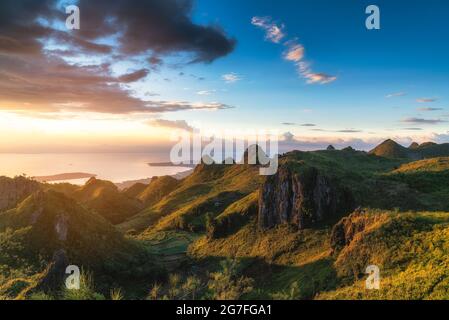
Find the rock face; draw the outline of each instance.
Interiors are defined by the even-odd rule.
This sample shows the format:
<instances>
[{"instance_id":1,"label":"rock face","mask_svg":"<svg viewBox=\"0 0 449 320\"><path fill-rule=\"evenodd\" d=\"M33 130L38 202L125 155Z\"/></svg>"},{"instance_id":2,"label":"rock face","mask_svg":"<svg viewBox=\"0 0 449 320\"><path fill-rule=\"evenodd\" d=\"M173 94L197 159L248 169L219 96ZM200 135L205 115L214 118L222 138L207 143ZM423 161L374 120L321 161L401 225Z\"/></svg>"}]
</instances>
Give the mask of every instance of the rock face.
<instances>
[{"instance_id":1,"label":"rock face","mask_svg":"<svg viewBox=\"0 0 449 320\"><path fill-rule=\"evenodd\" d=\"M59 290L65 283L65 280L67 276L66 269L69 264L68 259L66 253L62 248L54 253L53 258L36 287L37 290L42 290L45 292L50 292L55 290Z\"/></svg>"},{"instance_id":2,"label":"rock face","mask_svg":"<svg viewBox=\"0 0 449 320\"><path fill-rule=\"evenodd\" d=\"M362 209L358 209L350 216L344 218L335 225L332 230L330 238L330 244L333 251L335 252L347 245L351 242L356 234L361 232L365 230L366 226L369 221L367 219L363 219L363 215L366 213Z\"/></svg>"},{"instance_id":3,"label":"rock face","mask_svg":"<svg viewBox=\"0 0 449 320\"><path fill-rule=\"evenodd\" d=\"M343 211L350 211L354 208L351 193L338 187L328 178L320 173L317 169L312 167L304 169L301 173L294 173L287 167L281 167L276 175L268 177L261 189L259 199L259 203L258 224L261 229L268 229L280 224L292 224L296 226L300 229L311 227L317 223L337 214Z\"/></svg>"},{"instance_id":4,"label":"rock face","mask_svg":"<svg viewBox=\"0 0 449 320\"><path fill-rule=\"evenodd\" d=\"M13 179L5 177L0 177L0 211L3 211L14 208L19 203L34 192L40 189L40 185L38 182L28 179L24 177L17 177Z\"/></svg>"}]
</instances>

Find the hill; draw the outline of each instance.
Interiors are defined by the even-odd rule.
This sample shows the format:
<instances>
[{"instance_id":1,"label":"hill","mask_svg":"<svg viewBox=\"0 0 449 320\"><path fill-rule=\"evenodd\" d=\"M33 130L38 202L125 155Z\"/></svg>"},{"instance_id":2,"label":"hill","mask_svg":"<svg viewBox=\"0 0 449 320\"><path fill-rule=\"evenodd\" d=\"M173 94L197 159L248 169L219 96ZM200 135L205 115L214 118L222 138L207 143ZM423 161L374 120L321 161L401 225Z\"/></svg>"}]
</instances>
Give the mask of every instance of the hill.
<instances>
[{"instance_id":1,"label":"hill","mask_svg":"<svg viewBox=\"0 0 449 320\"><path fill-rule=\"evenodd\" d=\"M369 154L373 154L377 156L385 157L390 158L407 158L411 156L412 154L409 149L406 148L400 145L394 141L390 139L385 141L379 145L369 152Z\"/></svg>"},{"instance_id":2,"label":"hill","mask_svg":"<svg viewBox=\"0 0 449 320\"><path fill-rule=\"evenodd\" d=\"M48 188L65 193L69 197L73 198L80 203L95 211L113 224L117 224L122 222L134 215L143 209L142 203L138 200L130 196L125 192L121 192L112 182L91 178L84 186L78 187L65 184L48 186Z\"/></svg>"},{"instance_id":3,"label":"hill","mask_svg":"<svg viewBox=\"0 0 449 320\"><path fill-rule=\"evenodd\" d=\"M14 178L0 177L0 211L7 210L13 208L31 194L41 188L41 185L37 182L22 176L19 176Z\"/></svg>"},{"instance_id":4,"label":"hill","mask_svg":"<svg viewBox=\"0 0 449 320\"><path fill-rule=\"evenodd\" d=\"M151 180L150 184L135 197L140 200L144 205L146 207L153 205L160 201L164 197L174 190L178 186L179 182L178 180L172 177L168 176L161 177L155 177Z\"/></svg>"},{"instance_id":5,"label":"hill","mask_svg":"<svg viewBox=\"0 0 449 320\"><path fill-rule=\"evenodd\" d=\"M442 157L449 157L449 144L438 144L431 142L427 142L420 145L416 143L412 143L409 148L405 148L394 141L390 139L387 139L368 153L383 157L392 158L402 158L407 159L418 160L427 158Z\"/></svg>"},{"instance_id":6,"label":"hill","mask_svg":"<svg viewBox=\"0 0 449 320\"><path fill-rule=\"evenodd\" d=\"M76 265L81 269L93 271L101 282L99 290L106 289L115 282L129 283L140 277L155 277L158 273L158 267L154 264L150 254L142 245L132 240L127 239L102 217L85 209L73 200L56 191L40 191L31 195L21 203L17 207L0 215L0 268L2 272L0 280L0 284L19 278L28 279L29 284L27 292L41 289L41 281L49 272L49 266L60 261L66 261L58 271L60 280L64 277L65 269L69 264ZM56 286L46 287L45 290L58 291L64 282L58 282Z\"/></svg>"}]
</instances>

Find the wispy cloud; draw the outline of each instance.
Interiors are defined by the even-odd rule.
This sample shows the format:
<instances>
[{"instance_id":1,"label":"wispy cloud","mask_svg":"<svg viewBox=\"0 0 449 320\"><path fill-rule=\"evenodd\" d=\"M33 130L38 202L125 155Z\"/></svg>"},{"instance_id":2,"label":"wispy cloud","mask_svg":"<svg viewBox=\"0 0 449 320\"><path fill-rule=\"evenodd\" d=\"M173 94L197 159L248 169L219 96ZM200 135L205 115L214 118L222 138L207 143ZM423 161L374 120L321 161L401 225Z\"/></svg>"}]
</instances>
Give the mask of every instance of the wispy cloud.
<instances>
[{"instance_id":1,"label":"wispy cloud","mask_svg":"<svg viewBox=\"0 0 449 320\"><path fill-rule=\"evenodd\" d=\"M315 127L316 125L317 124L306 123L305 124L301 124L300 126L305 127Z\"/></svg>"},{"instance_id":2,"label":"wispy cloud","mask_svg":"<svg viewBox=\"0 0 449 320\"><path fill-rule=\"evenodd\" d=\"M437 99L435 98L420 98L416 100L419 103L431 103L437 101Z\"/></svg>"},{"instance_id":3,"label":"wispy cloud","mask_svg":"<svg viewBox=\"0 0 449 320\"><path fill-rule=\"evenodd\" d=\"M313 73L311 69L310 68L309 63L305 62L299 62L298 67L299 72L303 77L307 79L307 83L312 84L318 83L319 84L325 84L330 83L338 79L336 78L338 77L333 76L323 73Z\"/></svg>"},{"instance_id":4,"label":"wispy cloud","mask_svg":"<svg viewBox=\"0 0 449 320\"><path fill-rule=\"evenodd\" d=\"M295 41L290 41L290 42L285 45L287 45L287 49L284 53L284 59L288 61L297 62L301 61L303 59L305 52L305 50L303 46Z\"/></svg>"},{"instance_id":5,"label":"wispy cloud","mask_svg":"<svg viewBox=\"0 0 449 320\"><path fill-rule=\"evenodd\" d=\"M429 112L436 111L440 111L445 109L441 108L438 108L427 107L423 108L419 108L416 110L420 111Z\"/></svg>"},{"instance_id":6,"label":"wispy cloud","mask_svg":"<svg viewBox=\"0 0 449 320\"><path fill-rule=\"evenodd\" d=\"M226 82L227 83L234 83L239 81L242 80L242 77L236 73L232 73L234 72L222 75L222 80Z\"/></svg>"},{"instance_id":7,"label":"wispy cloud","mask_svg":"<svg viewBox=\"0 0 449 320\"><path fill-rule=\"evenodd\" d=\"M296 124L297 123L288 122L285 122L281 123L282 125L289 126L295 126Z\"/></svg>"},{"instance_id":8,"label":"wispy cloud","mask_svg":"<svg viewBox=\"0 0 449 320\"><path fill-rule=\"evenodd\" d=\"M279 25L274 22L273 22L271 17L253 17L251 21L252 24L264 30L265 32L265 39L274 43L280 43L285 36L285 33L283 32L284 26L283 24Z\"/></svg>"},{"instance_id":9,"label":"wispy cloud","mask_svg":"<svg viewBox=\"0 0 449 320\"><path fill-rule=\"evenodd\" d=\"M341 130L337 130L336 132L341 133L358 133L362 132L362 130L350 129L345 129Z\"/></svg>"},{"instance_id":10,"label":"wispy cloud","mask_svg":"<svg viewBox=\"0 0 449 320\"><path fill-rule=\"evenodd\" d=\"M156 120L151 120L147 123L151 126L156 127L161 127L175 129L179 129L187 131L192 131L194 128L188 124L185 120L174 120L176 121L161 119L154 119Z\"/></svg>"},{"instance_id":11,"label":"wispy cloud","mask_svg":"<svg viewBox=\"0 0 449 320\"><path fill-rule=\"evenodd\" d=\"M214 94L217 91L215 90L201 90L203 91L199 91L198 90L197 95L206 96Z\"/></svg>"},{"instance_id":12,"label":"wispy cloud","mask_svg":"<svg viewBox=\"0 0 449 320\"><path fill-rule=\"evenodd\" d=\"M295 38L293 38L281 44L286 48L283 54L284 60L294 63L299 74L304 78L305 78L308 84L326 84L336 81L337 77L322 72L318 73L313 71L308 61L304 61L305 53L305 47ZM265 30L267 39L274 43L278 43L285 37L285 33L283 31L285 25L276 25L271 17L252 17L252 24Z\"/></svg>"},{"instance_id":13,"label":"wispy cloud","mask_svg":"<svg viewBox=\"0 0 449 320\"><path fill-rule=\"evenodd\" d=\"M423 124L433 124L431 125L443 123L447 122L447 121L439 119L433 119L415 118L406 118L400 121L404 123Z\"/></svg>"},{"instance_id":14,"label":"wispy cloud","mask_svg":"<svg viewBox=\"0 0 449 320\"><path fill-rule=\"evenodd\" d=\"M397 97L405 96L407 94L404 92L395 92L397 93L393 93L386 95L386 98L390 98Z\"/></svg>"}]
</instances>

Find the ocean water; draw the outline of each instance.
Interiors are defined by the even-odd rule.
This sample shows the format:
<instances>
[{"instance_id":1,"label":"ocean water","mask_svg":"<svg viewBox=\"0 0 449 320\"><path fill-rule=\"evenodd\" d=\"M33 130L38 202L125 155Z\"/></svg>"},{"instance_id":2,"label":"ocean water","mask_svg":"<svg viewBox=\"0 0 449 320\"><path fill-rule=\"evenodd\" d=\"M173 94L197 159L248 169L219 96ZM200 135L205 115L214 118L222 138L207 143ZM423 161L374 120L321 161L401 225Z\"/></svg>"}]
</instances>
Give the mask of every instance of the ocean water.
<instances>
[{"instance_id":1,"label":"ocean water","mask_svg":"<svg viewBox=\"0 0 449 320\"><path fill-rule=\"evenodd\" d=\"M81 172L83 173L96 174L97 178L111 181L115 183L132 180L138 180L158 176L171 175L188 170L188 168L176 167L152 167L147 164L151 162L168 162L167 154L135 153L84 153L66 154L0 154L0 176L5 176L12 177L24 174L31 177L38 176L46 176L67 173ZM74 184L83 184L88 179L77 179L68 181Z\"/></svg>"}]
</instances>

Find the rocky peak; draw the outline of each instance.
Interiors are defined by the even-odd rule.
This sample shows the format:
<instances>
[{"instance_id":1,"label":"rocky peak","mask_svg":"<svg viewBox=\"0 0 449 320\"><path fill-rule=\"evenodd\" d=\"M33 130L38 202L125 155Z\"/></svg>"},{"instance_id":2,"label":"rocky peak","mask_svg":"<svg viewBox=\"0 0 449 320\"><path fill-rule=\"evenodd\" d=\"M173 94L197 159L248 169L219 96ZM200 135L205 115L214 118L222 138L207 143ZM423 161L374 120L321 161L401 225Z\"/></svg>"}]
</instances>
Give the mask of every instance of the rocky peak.
<instances>
[{"instance_id":1,"label":"rocky peak","mask_svg":"<svg viewBox=\"0 0 449 320\"><path fill-rule=\"evenodd\" d=\"M311 227L327 218L335 215L340 211L348 208L353 209L352 197L347 190L342 190L338 187L327 177L319 172L317 168L311 167L304 168L300 173L293 172L286 166L282 166L276 175L268 177L261 189L259 200L259 208L258 221L260 229L268 229L280 224L292 224L302 229Z\"/></svg>"},{"instance_id":2,"label":"rocky peak","mask_svg":"<svg viewBox=\"0 0 449 320\"><path fill-rule=\"evenodd\" d=\"M35 181L22 176L14 178L0 177L0 211L11 209L15 207L22 201L34 192L40 189L40 184Z\"/></svg>"}]
</instances>

